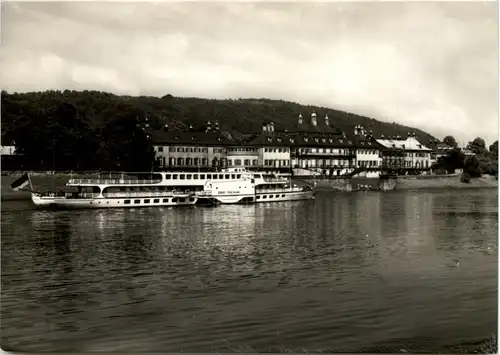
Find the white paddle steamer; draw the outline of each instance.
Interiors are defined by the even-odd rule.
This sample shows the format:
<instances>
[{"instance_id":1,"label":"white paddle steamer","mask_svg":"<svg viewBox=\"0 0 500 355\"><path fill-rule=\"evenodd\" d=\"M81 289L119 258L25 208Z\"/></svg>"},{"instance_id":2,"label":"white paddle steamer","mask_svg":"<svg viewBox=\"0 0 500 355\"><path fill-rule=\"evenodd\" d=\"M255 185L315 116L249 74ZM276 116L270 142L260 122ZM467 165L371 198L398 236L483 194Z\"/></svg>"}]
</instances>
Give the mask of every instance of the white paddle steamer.
<instances>
[{"instance_id":1,"label":"white paddle steamer","mask_svg":"<svg viewBox=\"0 0 500 355\"><path fill-rule=\"evenodd\" d=\"M41 207L66 209L99 208L170 206L233 204L242 204L279 201L314 199L314 191L308 186L292 186L288 179L272 175L268 175L258 172L250 172L242 168L230 168L215 172L167 172L145 173L110 173L105 177L84 177L70 180L65 184L71 191L45 192L45 193L23 188L31 183L29 175L25 174L10 186L15 190L27 190L31 192L31 197L34 204Z\"/></svg>"}]
</instances>

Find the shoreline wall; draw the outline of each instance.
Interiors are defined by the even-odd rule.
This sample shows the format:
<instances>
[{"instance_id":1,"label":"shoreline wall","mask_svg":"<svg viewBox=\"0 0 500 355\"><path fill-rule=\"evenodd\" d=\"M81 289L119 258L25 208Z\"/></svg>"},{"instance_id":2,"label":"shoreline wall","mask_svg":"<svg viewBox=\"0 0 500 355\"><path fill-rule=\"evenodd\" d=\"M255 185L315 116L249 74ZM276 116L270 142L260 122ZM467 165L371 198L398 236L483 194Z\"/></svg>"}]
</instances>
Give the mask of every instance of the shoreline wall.
<instances>
[{"instance_id":1,"label":"shoreline wall","mask_svg":"<svg viewBox=\"0 0 500 355\"><path fill-rule=\"evenodd\" d=\"M451 188L455 189L472 188L498 188L498 181L494 176L485 175L479 178L472 179L470 183L464 183L460 181L460 174L453 174L451 175L434 175L412 176L400 176L388 179L355 177L351 179L345 178L341 179L337 179L294 177L291 181L299 182L315 186L317 191L324 191L329 190L349 192L353 191L368 190L390 191L396 190L433 189L447 189Z\"/></svg>"}]
</instances>

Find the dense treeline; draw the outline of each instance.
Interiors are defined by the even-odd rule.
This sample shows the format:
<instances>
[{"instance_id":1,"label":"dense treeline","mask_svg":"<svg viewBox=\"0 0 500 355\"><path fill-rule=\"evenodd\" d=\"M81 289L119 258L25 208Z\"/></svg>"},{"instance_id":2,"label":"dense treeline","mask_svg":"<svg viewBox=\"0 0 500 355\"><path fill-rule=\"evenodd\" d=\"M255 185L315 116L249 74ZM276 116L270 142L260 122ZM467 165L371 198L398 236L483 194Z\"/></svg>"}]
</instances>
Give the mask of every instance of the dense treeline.
<instances>
[{"instance_id":1,"label":"dense treeline","mask_svg":"<svg viewBox=\"0 0 500 355\"><path fill-rule=\"evenodd\" d=\"M60 170L75 169L151 170L154 158L150 140L151 130L161 128L166 122L171 129L187 130L190 124L196 129L202 129L206 121L218 121L221 130L232 132L234 136L259 131L263 121L274 121L277 130L283 130L295 124L299 111L307 118L314 109L321 119L326 113L334 125L344 132L352 133L354 126L360 124L373 131L375 136L404 136L409 132L415 132L424 145L435 138L423 131L394 123L387 123L341 111L269 99L214 100L195 98L181 98L168 95L160 98L120 96L96 91L71 91L67 90L9 94L2 90L2 145L15 145L24 158L24 169L53 169Z\"/></svg>"},{"instance_id":2,"label":"dense treeline","mask_svg":"<svg viewBox=\"0 0 500 355\"><path fill-rule=\"evenodd\" d=\"M471 178L479 177L483 174L486 174L498 176L498 141L495 142L487 148L484 140L478 137L472 141L467 145L467 149L476 155L466 157L460 148L458 148L455 140L451 135L444 138L443 142L454 148L445 157L440 157L433 168L438 169L442 169L449 173L454 173L456 169L461 169Z\"/></svg>"}]
</instances>

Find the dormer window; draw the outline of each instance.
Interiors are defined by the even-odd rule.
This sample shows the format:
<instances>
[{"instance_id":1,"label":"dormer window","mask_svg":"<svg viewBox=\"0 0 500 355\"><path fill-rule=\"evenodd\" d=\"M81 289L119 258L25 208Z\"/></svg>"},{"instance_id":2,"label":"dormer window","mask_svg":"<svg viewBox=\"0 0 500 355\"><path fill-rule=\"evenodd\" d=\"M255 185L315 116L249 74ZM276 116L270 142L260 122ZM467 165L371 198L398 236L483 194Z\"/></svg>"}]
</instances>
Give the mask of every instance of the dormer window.
<instances>
[{"instance_id":1,"label":"dormer window","mask_svg":"<svg viewBox=\"0 0 500 355\"><path fill-rule=\"evenodd\" d=\"M292 138L290 138L290 142L293 143L294 143L294 139Z\"/></svg>"},{"instance_id":2,"label":"dormer window","mask_svg":"<svg viewBox=\"0 0 500 355\"><path fill-rule=\"evenodd\" d=\"M219 140L217 141L221 141L221 137L216 138Z\"/></svg>"},{"instance_id":3,"label":"dormer window","mask_svg":"<svg viewBox=\"0 0 500 355\"><path fill-rule=\"evenodd\" d=\"M175 136L174 138L175 140L179 140L181 138L179 136Z\"/></svg>"},{"instance_id":4,"label":"dormer window","mask_svg":"<svg viewBox=\"0 0 500 355\"><path fill-rule=\"evenodd\" d=\"M272 138L268 137L268 141L271 142L272 142Z\"/></svg>"},{"instance_id":5,"label":"dormer window","mask_svg":"<svg viewBox=\"0 0 500 355\"><path fill-rule=\"evenodd\" d=\"M338 143L343 143L345 141L342 139L337 140L340 142Z\"/></svg>"},{"instance_id":6,"label":"dormer window","mask_svg":"<svg viewBox=\"0 0 500 355\"><path fill-rule=\"evenodd\" d=\"M370 142L368 142L368 145L372 145L372 143Z\"/></svg>"},{"instance_id":7,"label":"dormer window","mask_svg":"<svg viewBox=\"0 0 500 355\"><path fill-rule=\"evenodd\" d=\"M306 137L304 137L304 141L307 142L308 142L308 138Z\"/></svg>"},{"instance_id":8,"label":"dormer window","mask_svg":"<svg viewBox=\"0 0 500 355\"><path fill-rule=\"evenodd\" d=\"M317 138L315 138L315 142L319 142L319 139Z\"/></svg>"},{"instance_id":9,"label":"dormer window","mask_svg":"<svg viewBox=\"0 0 500 355\"><path fill-rule=\"evenodd\" d=\"M277 141L280 142L283 140L281 138L277 138Z\"/></svg>"},{"instance_id":10,"label":"dormer window","mask_svg":"<svg viewBox=\"0 0 500 355\"><path fill-rule=\"evenodd\" d=\"M422 145L420 144L416 145L419 147L417 148L422 148Z\"/></svg>"},{"instance_id":11,"label":"dormer window","mask_svg":"<svg viewBox=\"0 0 500 355\"><path fill-rule=\"evenodd\" d=\"M350 140L348 140L348 144L352 145L352 141Z\"/></svg>"},{"instance_id":12,"label":"dormer window","mask_svg":"<svg viewBox=\"0 0 500 355\"><path fill-rule=\"evenodd\" d=\"M333 139L331 137L329 140L330 143L333 143Z\"/></svg>"},{"instance_id":13,"label":"dormer window","mask_svg":"<svg viewBox=\"0 0 500 355\"><path fill-rule=\"evenodd\" d=\"M196 137L193 136L192 139L193 141L196 140Z\"/></svg>"}]
</instances>

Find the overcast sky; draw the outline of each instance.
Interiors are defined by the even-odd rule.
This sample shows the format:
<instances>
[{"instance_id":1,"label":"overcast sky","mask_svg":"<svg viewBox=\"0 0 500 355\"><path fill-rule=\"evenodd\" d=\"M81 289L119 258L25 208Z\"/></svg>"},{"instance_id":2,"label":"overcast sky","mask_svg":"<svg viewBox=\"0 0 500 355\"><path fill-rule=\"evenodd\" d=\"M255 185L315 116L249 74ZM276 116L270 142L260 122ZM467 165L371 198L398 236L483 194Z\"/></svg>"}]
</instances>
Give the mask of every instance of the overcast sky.
<instances>
[{"instance_id":1,"label":"overcast sky","mask_svg":"<svg viewBox=\"0 0 500 355\"><path fill-rule=\"evenodd\" d=\"M54 2L48 3L2 2L2 45L0 53L0 83L8 92L53 89L92 89L134 95L163 95L208 97L212 98L267 97L346 110L390 122L394 121L427 130L441 139L450 133L463 143L480 135L490 144L498 138L498 10L495 2L390 2L282 3L124 2Z\"/></svg>"}]
</instances>

